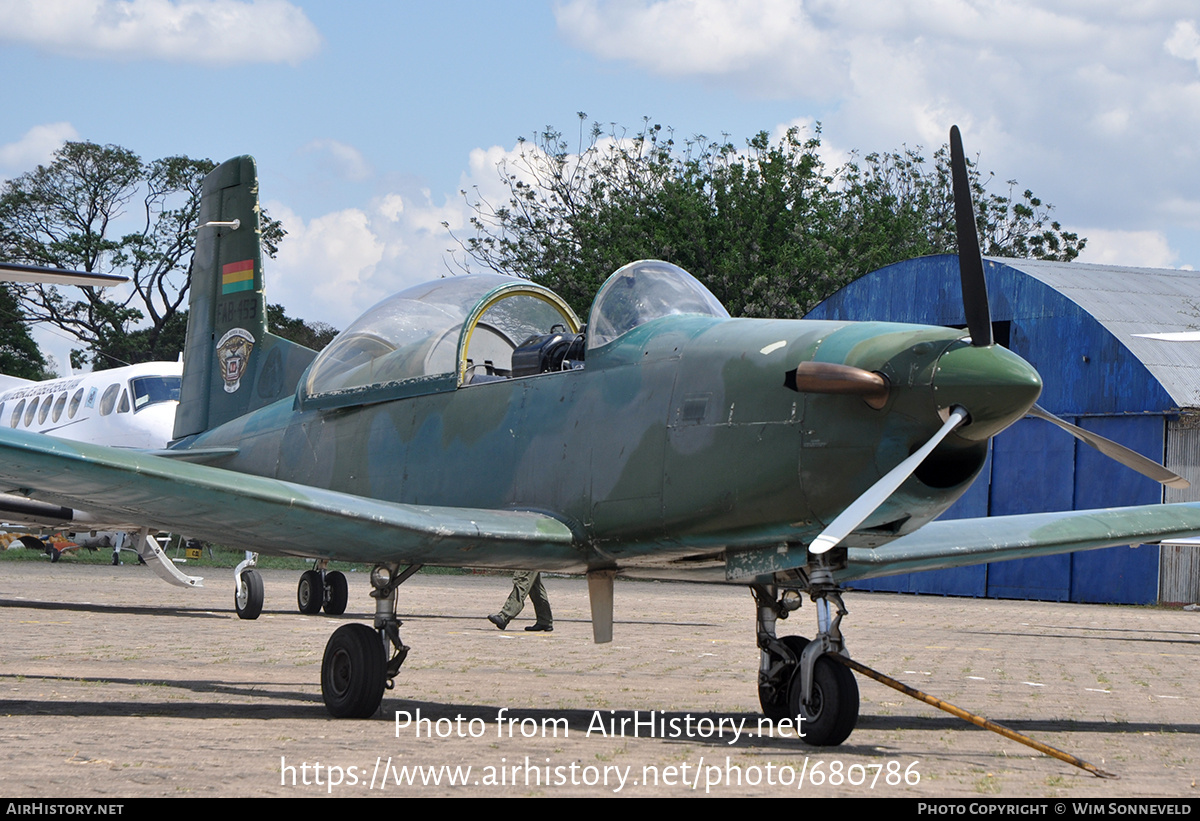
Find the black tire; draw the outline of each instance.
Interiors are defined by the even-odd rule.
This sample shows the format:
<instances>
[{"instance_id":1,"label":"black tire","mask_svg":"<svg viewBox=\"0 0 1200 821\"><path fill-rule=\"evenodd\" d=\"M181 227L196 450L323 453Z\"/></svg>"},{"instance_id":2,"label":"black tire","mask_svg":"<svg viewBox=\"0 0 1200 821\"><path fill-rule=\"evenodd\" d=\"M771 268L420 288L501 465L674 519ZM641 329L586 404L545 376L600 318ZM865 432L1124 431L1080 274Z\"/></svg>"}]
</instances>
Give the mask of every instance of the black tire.
<instances>
[{"instance_id":1,"label":"black tire","mask_svg":"<svg viewBox=\"0 0 1200 821\"><path fill-rule=\"evenodd\" d=\"M795 713L789 713L789 686L795 667L791 666L780 672L779 680L774 686L766 685L760 682L759 687L759 699L764 715L774 721L778 721L785 718L795 718ZM788 635L779 639L791 650L798 660L810 640L802 636Z\"/></svg>"},{"instance_id":2,"label":"black tire","mask_svg":"<svg viewBox=\"0 0 1200 821\"><path fill-rule=\"evenodd\" d=\"M335 616L344 614L348 604L348 582L344 574L337 571L327 573L325 578L326 594L326 600L324 604L324 610L327 615Z\"/></svg>"},{"instance_id":3,"label":"black tire","mask_svg":"<svg viewBox=\"0 0 1200 821\"><path fill-rule=\"evenodd\" d=\"M816 660L813 673L813 705L811 710L802 703L802 670L799 666L794 673L788 689L788 696L792 716L803 716L803 721L799 729L803 741L811 746L827 747L839 745L850 735L857 721L859 706L859 690L851 670L824 654Z\"/></svg>"},{"instance_id":4,"label":"black tire","mask_svg":"<svg viewBox=\"0 0 1200 821\"><path fill-rule=\"evenodd\" d=\"M242 572L242 580L245 586L245 593L244 597L235 594L235 608L240 619L247 620L253 620L258 618L262 611L264 600L264 590L262 578L257 570L251 569Z\"/></svg>"},{"instance_id":5,"label":"black tire","mask_svg":"<svg viewBox=\"0 0 1200 821\"><path fill-rule=\"evenodd\" d=\"M303 614L311 615L319 613L324 602L324 584L319 573L314 570L309 570L302 573L298 584L297 595L298 610Z\"/></svg>"},{"instance_id":6,"label":"black tire","mask_svg":"<svg viewBox=\"0 0 1200 821\"><path fill-rule=\"evenodd\" d=\"M345 624L333 633L326 647L323 659L321 682L323 699L330 714L336 718L369 718L379 709L386 684L386 655L379 633L365 624Z\"/></svg>"}]
</instances>

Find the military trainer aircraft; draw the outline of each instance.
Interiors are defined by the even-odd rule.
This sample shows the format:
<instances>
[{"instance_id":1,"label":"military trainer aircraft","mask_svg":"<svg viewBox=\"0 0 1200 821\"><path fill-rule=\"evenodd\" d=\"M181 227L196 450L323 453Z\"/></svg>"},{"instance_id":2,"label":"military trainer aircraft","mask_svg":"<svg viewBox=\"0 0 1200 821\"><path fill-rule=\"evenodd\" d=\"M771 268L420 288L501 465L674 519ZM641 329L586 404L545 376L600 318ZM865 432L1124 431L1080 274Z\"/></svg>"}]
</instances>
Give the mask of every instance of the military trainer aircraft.
<instances>
[{"instance_id":1,"label":"military trainer aircraft","mask_svg":"<svg viewBox=\"0 0 1200 821\"><path fill-rule=\"evenodd\" d=\"M981 471L990 438L1032 410L1042 381L1031 365L994 343L959 134L953 130L952 146L967 330L884 323L734 319L696 279L667 262L639 261L614 272L596 295L586 327L561 298L535 283L496 275L448 277L408 289L374 306L318 355L266 332L255 167L249 156L226 161L206 178L191 292L188 337L174 445L158 456L130 453L0 429L0 488L45 501L120 513L202 538L272 553L373 563L374 625L348 624L336 629L325 648L320 679L325 703L335 717L374 715L408 653L397 620L397 589L421 564L586 572L596 641L611 640L613 578L619 573L702 579L748 585L755 598L761 706L772 716L803 715L808 744L841 744L858 718L858 690L852 673L828 654L845 654L841 586L846 580L1200 534L1200 504L1184 504L935 522ZM776 635L776 622L800 606L802 592L816 602L817 632L813 639ZM248 603L262 583L247 569L238 596ZM1183 481L1142 459L1133 465L1171 483ZM1133 464L1130 454L1115 444L1109 452Z\"/></svg>"}]
</instances>

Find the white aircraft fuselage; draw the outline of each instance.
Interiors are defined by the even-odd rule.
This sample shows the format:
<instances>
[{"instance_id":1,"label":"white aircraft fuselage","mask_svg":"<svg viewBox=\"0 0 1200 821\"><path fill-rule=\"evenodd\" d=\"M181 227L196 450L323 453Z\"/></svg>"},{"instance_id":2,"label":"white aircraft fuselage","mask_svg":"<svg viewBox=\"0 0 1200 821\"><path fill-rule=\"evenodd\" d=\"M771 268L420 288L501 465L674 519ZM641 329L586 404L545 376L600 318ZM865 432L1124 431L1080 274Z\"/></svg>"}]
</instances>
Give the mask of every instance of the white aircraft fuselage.
<instances>
[{"instance_id":1,"label":"white aircraft fuselage","mask_svg":"<svg viewBox=\"0 0 1200 821\"><path fill-rule=\"evenodd\" d=\"M50 380L35 382L5 377L0 389L0 425L70 440L123 448L164 449L172 437L182 366L181 362L151 362Z\"/></svg>"}]
</instances>

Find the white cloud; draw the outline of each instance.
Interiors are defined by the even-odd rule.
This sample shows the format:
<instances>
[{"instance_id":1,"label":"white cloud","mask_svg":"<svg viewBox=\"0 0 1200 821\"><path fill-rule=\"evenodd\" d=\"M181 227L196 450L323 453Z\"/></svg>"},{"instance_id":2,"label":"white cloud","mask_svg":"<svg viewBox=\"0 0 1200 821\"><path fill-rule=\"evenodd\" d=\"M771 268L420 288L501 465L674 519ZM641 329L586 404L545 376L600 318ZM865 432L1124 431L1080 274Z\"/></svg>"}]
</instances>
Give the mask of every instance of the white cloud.
<instances>
[{"instance_id":1,"label":"white cloud","mask_svg":"<svg viewBox=\"0 0 1200 821\"><path fill-rule=\"evenodd\" d=\"M1136 231L1093 229L1080 229L1079 234L1087 238L1087 246L1079 258L1080 262L1111 265L1159 268L1174 267L1179 255L1170 248L1167 238L1162 232L1150 230Z\"/></svg>"},{"instance_id":2,"label":"white cloud","mask_svg":"<svg viewBox=\"0 0 1200 821\"><path fill-rule=\"evenodd\" d=\"M421 282L461 272L452 259L451 249L456 247L443 222L460 232L467 220L467 207L460 197L447 197L439 206L425 189L389 193L375 199L364 208L352 208L327 213L307 220L278 200L265 205L272 216L280 219L288 232L276 259L265 262L268 301L285 305L289 315L327 322L341 328L386 296Z\"/></svg>"},{"instance_id":3,"label":"white cloud","mask_svg":"<svg viewBox=\"0 0 1200 821\"><path fill-rule=\"evenodd\" d=\"M288 230L276 259L265 261L267 301L283 304L290 315L313 321L325 321L342 328L378 301L405 288L443 276L464 273L465 255L450 232L464 240L470 235L470 209L464 196L457 194L437 199L428 189L412 185L378 195L365 206L334 211L307 219L279 200L266 202L266 210ZM480 196L496 204L508 197L508 189L497 171L497 165L505 161L509 172L528 178L521 156L538 156L530 143L519 143L509 150L500 146L472 149L459 186L473 201Z\"/></svg>"},{"instance_id":4,"label":"white cloud","mask_svg":"<svg viewBox=\"0 0 1200 821\"><path fill-rule=\"evenodd\" d=\"M566 0L555 10L559 33L577 48L658 76L696 81L726 90L733 98L773 97L794 100L798 113L810 114L819 105L825 138L864 152L922 146L927 156L946 141L949 124L962 126L969 155L979 154L983 169L1020 182L1054 205L1068 230L1081 224L1118 226L1134 233L1170 229L1186 261L1200 264L1200 235L1189 241L1171 226L1170 203L1191 198L1200 187L1200 76L1200 25L1188 3L1169 0L1148 4L1102 2L1049 5L1028 0L999 3L966 0L578 0Z\"/></svg>"},{"instance_id":5,"label":"white cloud","mask_svg":"<svg viewBox=\"0 0 1200 821\"><path fill-rule=\"evenodd\" d=\"M286 0L80 0L8 0L0 5L0 41L24 43L62 55L93 58L148 59L215 65L284 62L294 64L315 54L321 43L320 34L301 9Z\"/></svg>"},{"instance_id":6,"label":"white cloud","mask_svg":"<svg viewBox=\"0 0 1200 821\"><path fill-rule=\"evenodd\" d=\"M770 93L799 84L808 85L819 97L834 91L844 74L843 57L800 5L792 0L666 0L650 3L639 0L616 0L607 4L598 0L575 0L557 7L555 13L559 29L572 43L607 59L628 60L657 73L673 77L693 75L737 77L739 82L753 82L756 77L762 89Z\"/></svg>"},{"instance_id":7,"label":"white cloud","mask_svg":"<svg viewBox=\"0 0 1200 821\"><path fill-rule=\"evenodd\" d=\"M35 126L28 130L18 141L0 146L0 174L7 172L19 174L32 170L39 164L47 164L52 160L54 152L67 141L78 139L78 133L68 121Z\"/></svg>"},{"instance_id":8,"label":"white cloud","mask_svg":"<svg viewBox=\"0 0 1200 821\"><path fill-rule=\"evenodd\" d=\"M1190 20L1177 22L1164 46L1168 53L1181 59L1194 61L1200 70L1200 35L1197 31L1196 24Z\"/></svg>"},{"instance_id":9,"label":"white cloud","mask_svg":"<svg viewBox=\"0 0 1200 821\"><path fill-rule=\"evenodd\" d=\"M352 146L333 139L322 139L312 141L301 148L301 153L315 152L323 155L327 155L337 175L351 181L363 181L372 175L372 169L358 149Z\"/></svg>"},{"instance_id":10,"label":"white cloud","mask_svg":"<svg viewBox=\"0 0 1200 821\"><path fill-rule=\"evenodd\" d=\"M375 267L384 258L385 246L372 228L367 213L358 209L348 209L327 214L306 221L282 203L272 202L266 206L272 216L280 220L287 232L276 259L264 261L268 302L285 304L289 314L311 320L343 325L385 294L368 286Z\"/></svg>"}]
</instances>

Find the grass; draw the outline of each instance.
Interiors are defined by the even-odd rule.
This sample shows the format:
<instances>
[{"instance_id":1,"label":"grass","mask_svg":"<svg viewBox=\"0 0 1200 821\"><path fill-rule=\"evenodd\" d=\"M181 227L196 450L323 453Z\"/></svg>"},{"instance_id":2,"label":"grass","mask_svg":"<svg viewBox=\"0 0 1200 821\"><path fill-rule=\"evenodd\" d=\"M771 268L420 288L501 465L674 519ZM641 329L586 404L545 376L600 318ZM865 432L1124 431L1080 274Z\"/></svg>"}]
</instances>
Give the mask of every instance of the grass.
<instances>
[{"instance_id":1,"label":"grass","mask_svg":"<svg viewBox=\"0 0 1200 821\"><path fill-rule=\"evenodd\" d=\"M217 545L203 547L200 559L190 559L180 564L180 568L219 568L234 569L245 557L244 551ZM58 563L84 565L111 565L112 551L108 547L92 550L81 548L62 554ZM260 554L256 565L261 569L305 570L312 567L312 560L292 557L269 556ZM42 550L17 547L0 551L0 562L21 562L26 561L49 562L48 556ZM332 561L328 565L329 570L369 572L371 565ZM458 568L444 568L424 567L420 573L439 575L458 575L469 572ZM177 547L174 539L165 550L167 557L174 559L184 559L185 551ZM133 552L122 550L121 561L126 564L136 562Z\"/></svg>"}]
</instances>

